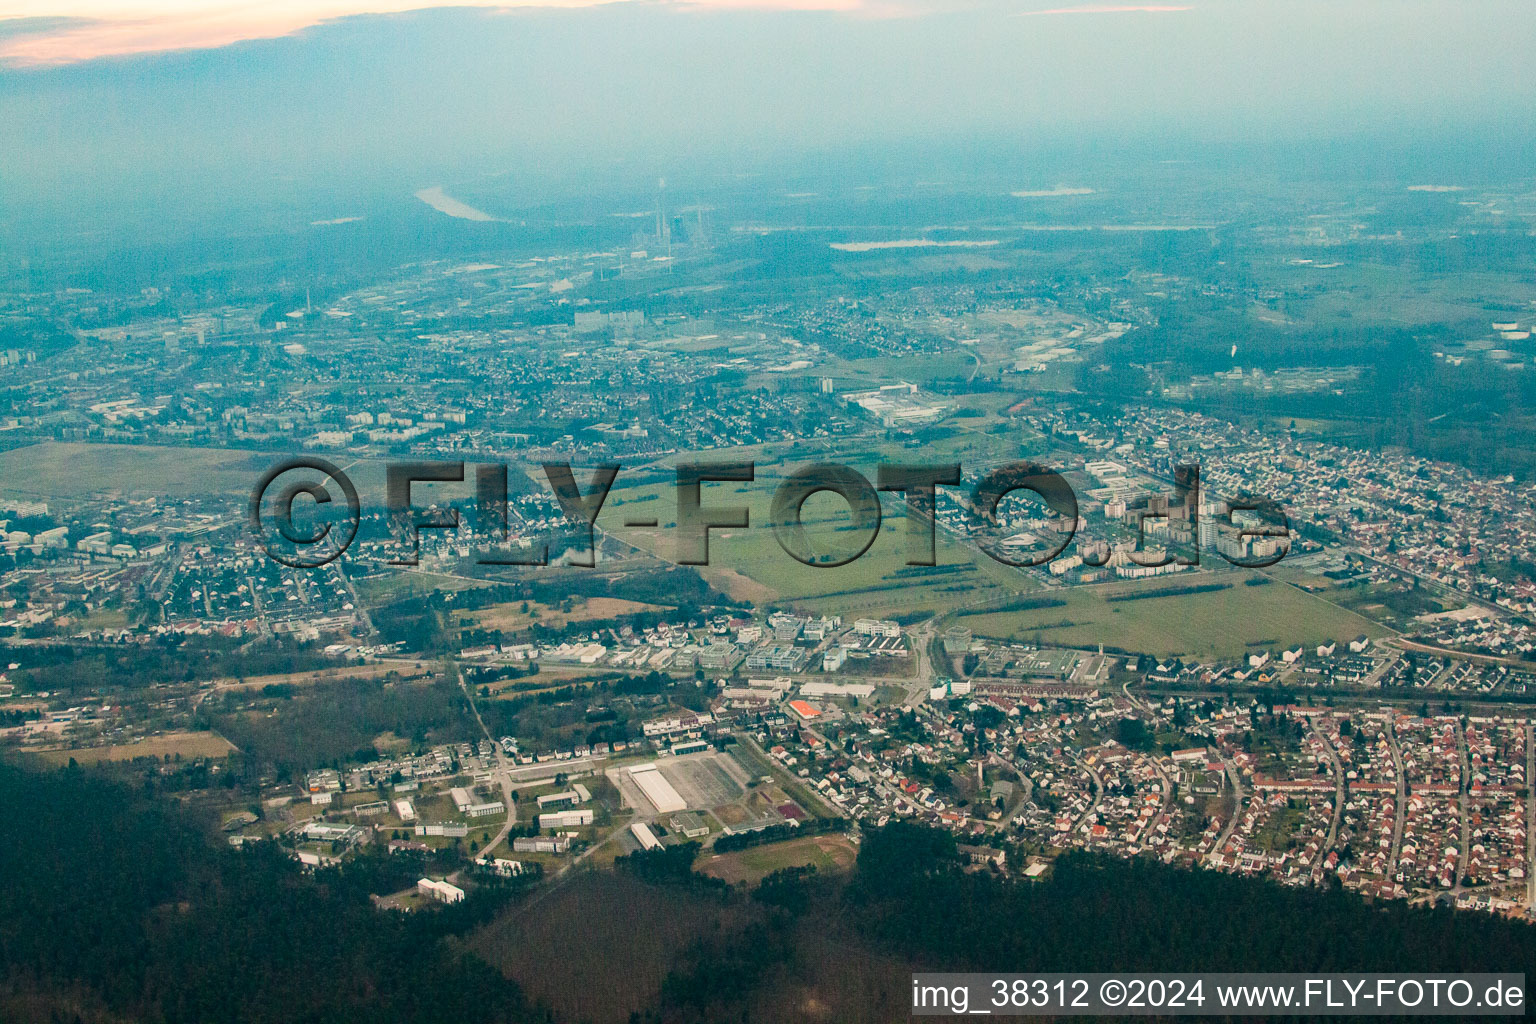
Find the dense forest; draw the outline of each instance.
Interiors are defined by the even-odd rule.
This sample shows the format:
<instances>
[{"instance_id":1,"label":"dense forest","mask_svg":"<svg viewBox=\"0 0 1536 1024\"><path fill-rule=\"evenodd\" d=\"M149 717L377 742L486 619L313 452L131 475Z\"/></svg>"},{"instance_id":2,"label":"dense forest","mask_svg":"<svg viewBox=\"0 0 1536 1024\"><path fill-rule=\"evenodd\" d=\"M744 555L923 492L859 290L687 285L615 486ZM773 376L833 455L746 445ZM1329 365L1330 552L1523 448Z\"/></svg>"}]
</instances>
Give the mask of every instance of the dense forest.
<instances>
[{"instance_id":1,"label":"dense forest","mask_svg":"<svg viewBox=\"0 0 1536 1024\"><path fill-rule=\"evenodd\" d=\"M1032 884L962 867L952 835L920 826L895 824L865 833L855 871L846 881L820 877L809 869L786 869L766 877L751 896L766 912L738 935L697 942L667 979L660 1008L646 1021L749 1021L761 1019L754 1011L786 991L811 992L830 1000L836 987L859 984L858 974L874 972L889 988L916 970L969 972L1250 971L1274 972L1413 971L1433 972L1536 971L1536 927L1489 916L1387 903L1373 905L1343 890L1298 889L1222 873L1182 870L1148 862L1073 852L1058 859L1048 880ZM887 1019L861 1005L841 1009L847 1019ZM820 956L827 949L859 967L850 972ZM710 899L708 884L694 888Z\"/></svg>"},{"instance_id":2,"label":"dense forest","mask_svg":"<svg viewBox=\"0 0 1536 1024\"><path fill-rule=\"evenodd\" d=\"M477 740L482 736L456 683L440 676L425 682L414 682L366 679L338 679L300 688L274 686L262 691L262 710L248 711L252 696L233 690L210 702L199 718L228 739L260 769L271 769L284 778L294 778L296 773L350 759L365 761L374 758L374 741L382 734L394 735L418 750L428 744Z\"/></svg>"},{"instance_id":3,"label":"dense forest","mask_svg":"<svg viewBox=\"0 0 1536 1024\"><path fill-rule=\"evenodd\" d=\"M17 683L35 691L100 692L141 690L153 684L192 682L223 677L242 678L316 670L344 664L340 659L326 656L320 650L262 645L238 650L236 643L157 639L149 643L111 647L62 643L45 647L0 643L0 654L22 666L14 673Z\"/></svg>"},{"instance_id":4,"label":"dense forest","mask_svg":"<svg viewBox=\"0 0 1536 1024\"><path fill-rule=\"evenodd\" d=\"M1058 858L1049 884L1020 885L983 873L961 872L949 835L909 825L893 825L867 836L847 898L868 935L937 970L1082 971L1138 970L1281 971L1536 971L1536 926L1488 916L1409 906L1399 900L1372 904L1340 889L1292 888L1224 873L1175 869L1144 860L1117 860L1077 852Z\"/></svg>"},{"instance_id":5,"label":"dense forest","mask_svg":"<svg viewBox=\"0 0 1536 1024\"><path fill-rule=\"evenodd\" d=\"M521 1022L547 1019L485 963L457 952L452 939L496 911L511 894L481 890L476 899L434 914L402 915L377 911L368 896L411 885L424 866L400 855L366 857L358 867L305 874L273 843L236 850L215 845L200 822L77 768L34 774L0 763L0 813L10 833L0 847L0 867L8 883L0 889L0 1019L11 1021L283 1022Z\"/></svg>"}]
</instances>

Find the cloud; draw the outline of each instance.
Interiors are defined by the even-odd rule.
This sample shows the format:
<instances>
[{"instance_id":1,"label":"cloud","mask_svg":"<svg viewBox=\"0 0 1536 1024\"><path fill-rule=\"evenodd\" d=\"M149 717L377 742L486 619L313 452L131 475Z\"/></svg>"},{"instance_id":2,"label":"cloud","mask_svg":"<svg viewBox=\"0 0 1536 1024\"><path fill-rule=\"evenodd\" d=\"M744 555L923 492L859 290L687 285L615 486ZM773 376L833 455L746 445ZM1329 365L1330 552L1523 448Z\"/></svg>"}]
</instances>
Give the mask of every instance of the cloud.
<instances>
[{"instance_id":1,"label":"cloud","mask_svg":"<svg viewBox=\"0 0 1536 1024\"><path fill-rule=\"evenodd\" d=\"M93 23L94 19L60 16L26 16L24 17L0 17L0 44L8 40L32 36L54 34Z\"/></svg>"},{"instance_id":2,"label":"cloud","mask_svg":"<svg viewBox=\"0 0 1536 1024\"><path fill-rule=\"evenodd\" d=\"M105 57L219 47L247 40L286 36L329 21L350 16L392 14L446 7L471 7L505 9L595 7L621 0L371 0L273 0L257 4L233 0L0 0L5 12L19 17L0 17L0 65L15 67L60 65ZM855 10L864 6L863 0L663 0L667 4L690 9Z\"/></svg>"},{"instance_id":3,"label":"cloud","mask_svg":"<svg viewBox=\"0 0 1536 1024\"><path fill-rule=\"evenodd\" d=\"M42 66L72 63L102 57L224 46L244 40L285 36L335 18L364 13L385 14L432 6L431 0L278 0L263 4L185 0L147 0L129 5L115 0L50 0L54 18L29 17L15 20L26 22L52 21L56 24L21 34L0 35L0 61L11 66ZM505 1L457 0L454 6L501 6ZM12 1L14 6L25 7L29 0Z\"/></svg>"}]
</instances>

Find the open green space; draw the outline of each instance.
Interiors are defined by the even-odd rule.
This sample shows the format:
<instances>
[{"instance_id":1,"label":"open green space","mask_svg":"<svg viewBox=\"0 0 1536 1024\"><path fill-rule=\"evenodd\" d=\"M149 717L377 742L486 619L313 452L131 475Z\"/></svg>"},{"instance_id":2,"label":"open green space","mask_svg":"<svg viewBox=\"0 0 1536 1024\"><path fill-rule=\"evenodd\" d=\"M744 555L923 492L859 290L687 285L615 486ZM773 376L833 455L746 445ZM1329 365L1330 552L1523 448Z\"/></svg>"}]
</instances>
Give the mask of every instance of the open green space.
<instances>
[{"instance_id":1,"label":"open green space","mask_svg":"<svg viewBox=\"0 0 1536 1024\"><path fill-rule=\"evenodd\" d=\"M700 500L706 508L747 507L750 525L742 529L715 528L710 532L708 565L700 573L719 589L760 604L791 603L809 610L850 617L937 614L1039 588L1025 572L992 561L968 540L937 534L937 567L907 566L905 502L900 496L887 496L879 533L866 551L852 562L838 566L806 566L781 549L771 525L772 496L782 479L807 460L773 461L774 453L763 451L718 453L719 459L759 459L754 482L705 483ZM599 525L615 537L668 561L677 560L676 495L670 469L652 473L649 479L619 478L599 518ZM845 502L825 492L808 499L801 518L817 551L855 550L864 537L851 529ZM874 480L876 463L867 456L829 452L818 459L844 462ZM894 446L878 457L894 461L917 461ZM626 527L625 521L654 517L657 527ZM954 440L950 457L966 445Z\"/></svg>"},{"instance_id":2,"label":"open green space","mask_svg":"<svg viewBox=\"0 0 1536 1024\"><path fill-rule=\"evenodd\" d=\"M267 469L296 452L269 452L214 448L47 441L0 452L0 487L6 495L41 498L77 498L108 494L181 498L205 495L248 495ZM324 456L348 473L364 504L382 503L384 479L381 462L359 462L347 456Z\"/></svg>"},{"instance_id":3,"label":"open green space","mask_svg":"<svg viewBox=\"0 0 1536 1024\"><path fill-rule=\"evenodd\" d=\"M1220 581L1234 584L1227 589L1116 601L1105 600L1114 595L1178 588L1197 580L1197 576L1171 582L1153 581L1076 588L1055 593L1065 605L966 617L965 624L979 635L1088 649L1102 642L1107 648L1150 655L1233 659L1263 648L1272 650L1297 642L1310 646L1330 640L1348 640L1362 633L1374 637L1387 635L1388 630L1365 617L1283 583L1245 587L1243 574L1223 574Z\"/></svg>"},{"instance_id":4,"label":"open green space","mask_svg":"<svg viewBox=\"0 0 1536 1024\"><path fill-rule=\"evenodd\" d=\"M731 883L754 884L775 871L793 867L812 867L823 873L844 871L852 866L856 853L851 843L841 835L820 835L749 848L729 853L705 857L695 864L695 871Z\"/></svg>"}]
</instances>

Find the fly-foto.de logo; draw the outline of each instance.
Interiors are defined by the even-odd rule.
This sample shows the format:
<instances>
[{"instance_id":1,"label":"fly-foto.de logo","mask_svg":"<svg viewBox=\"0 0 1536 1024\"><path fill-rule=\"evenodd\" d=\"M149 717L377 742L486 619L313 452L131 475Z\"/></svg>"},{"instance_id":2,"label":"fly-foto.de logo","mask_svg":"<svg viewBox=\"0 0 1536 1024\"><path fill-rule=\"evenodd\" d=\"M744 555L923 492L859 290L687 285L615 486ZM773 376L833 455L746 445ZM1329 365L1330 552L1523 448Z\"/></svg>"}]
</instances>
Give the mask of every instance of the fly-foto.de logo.
<instances>
[{"instance_id":1,"label":"fly-foto.de logo","mask_svg":"<svg viewBox=\"0 0 1536 1024\"><path fill-rule=\"evenodd\" d=\"M964 532L990 559L1014 567L1043 566L1062 556L1084 523L1075 491L1060 472L1026 459L991 468L964 489L961 464L881 463L873 481L850 465L817 462L797 468L774 486L767 524L781 549L804 566L830 568L850 564L870 549L883 526L881 492L904 496L904 551L907 566L935 566L940 493L956 504ZM412 485L474 484L467 499L473 531L494 546L475 555L478 565L546 566L559 543L561 565L595 567L597 521L623 469L618 463L593 466L584 488L570 462L541 462L540 472L569 527L559 535L535 538L517 551L500 549L512 538L507 464L428 461L386 463L383 514L397 547L388 562L398 565L418 564L422 531L459 531L465 524L458 504L415 505ZM1135 540L1118 546L1130 562L1149 569L1199 563L1202 547L1213 547L1230 564L1251 569L1275 565L1289 550L1290 522L1276 501L1254 496L1224 502L1219 516L1207 511L1203 529L1199 465L1176 466L1173 495L1150 495L1141 507L1122 509L1119 516ZM321 457L296 457L273 465L253 487L248 511L249 525L272 558L295 569L322 567L345 553L357 537L364 510L357 488L345 471ZM704 485L756 483L758 467L751 461L688 462L675 466L672 532L678 565L709 565L711 530L753 528L749 506L704 500ZM834 543L809 528L804 511L809 498L826 492L847 506ZM1116 552L1104 539L1079 540L1075 557L1088 567L1107 565ZM658 516L625 518L627 528L663 529ZM1173 523L1183 543L1148 543L1174 534ZM1027 533L1018 528L1021 515L1035 528ZM1023 499L1019 507L1003 508L1009 498Z\"/></svg>"}]
</instances>

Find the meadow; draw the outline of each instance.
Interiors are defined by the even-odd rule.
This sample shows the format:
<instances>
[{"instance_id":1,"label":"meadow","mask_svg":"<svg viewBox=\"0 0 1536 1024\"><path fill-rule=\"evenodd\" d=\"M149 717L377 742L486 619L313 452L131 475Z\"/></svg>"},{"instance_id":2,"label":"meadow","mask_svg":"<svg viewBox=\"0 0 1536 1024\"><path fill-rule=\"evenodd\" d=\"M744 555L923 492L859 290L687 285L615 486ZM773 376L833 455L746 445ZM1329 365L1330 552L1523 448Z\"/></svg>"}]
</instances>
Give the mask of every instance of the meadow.
<instances>
[{"instance_id":1,"label":"meadow","mask_svg":"<svg viewBox=\"0 0 1536 1024\"><path fill-rule=\"evenodd\" d=\"M52 764L67 764L71 759L82 765L104 762L121 762L144 758L163 760L168 757L191 759L204 757L215 758L222 757L237 748L213 731L177 731L129 743L87 748L44 750L35 752L38 757Z\"/></svg>"},{"instance_id":2,"label":"meadow","mask_svg":"<svg viewBox=\"0 0 1536 1024\"><path fill-rule=\"evenodd\" d=\"M470 946L517 984L532 998L547 1003L564 1019L618 1024L629 1019L630 1011L655 1002L672 962L695 941L738 933L757 916L752 907L697 898L685 890L650 886L625 874L589 871L511 911L473 936Z\"/></svg>"},{"instance_id":3,"label":"meadow","mask_svg":"<svg viewBox=\"0 0 1536 1024\"><path fill-rule=\"evenodd\" d=\"M1263 648L1276 652L1282 643L1298 642L1310 647L1330 640L1348 640L1362 633L1374 637L1387 635L1389 630L1360 615L1279 581L1260 586L1243 585L1247 573L1222 574L1220 580L1234 584L1226 589L1197 593L1174 593L1135 600L1108 601L1108 597L1190 584L1194 577L1172 583L1109 584L1054 592L1065 604L969 616L960 621L980 636L1090 649L1102 642L1107 648L1166 656L1233 659Z\"/></svg>"},{"instance_id":4,"label":"meadow","mask_svg":"<svg viewBox=\"0 0 1536 1024\"><path fill-rule=\"evenodd\" d=\"M819 873L844 872L853 866L857 851L847 839L840 835L820 835L749 848L729 853L703 857L694 867L701 873L733 884L742 883L753 885L775 871L791 867L813 866Z\"/></svg>"},{"instance_id":5,"label":"meadow","mask_svg":"<svg viewBox=\"0 0 1536 1024\"><path fill-rule=\"evenodd\" d=\"M266 470L292 453L265 452L215 448L48 441L0 452L0 492L24 498L77 498L104 495L183 498L204 495L248 495ZM382 503L384 492L382 463L358 461L342 455L327 457L350 475L364 504Z\"/></svg>"},{"instance_id":6,"label":"meadow","mask_svg":"<svg viewBox=\"0 0 1536 1024\"><path fill-rule=\"evenodd\" d=\"M775 489L797 462L781 464L763 461L753 482L704 484L701 499L706 508L745 506L749 511L749 527L711 529L709 537L709 565L700 567L700 574L715 587L737 598L761 603L789 603L808 611L851 616L906 616L920 618L1038 588L1025 573L993 562L967 541L937 534L937 567L907 567L905 504L899 495L886 497L879 533L864 553L844 566L804 565L782 550L771 526L771 503ZM648 480L620 477L597 522L601 528L622 541L662 559L675 562L680 553L676 527L676 491L670 475L657 472ZM825 492L806 501L802 519L816 549L852 551L863 538L851 530L845 502ZM872 480L875 468L867 455L847 462ZM624 524L642 518L654 518L657 526L633 527ZM729 458L768 458L772 453L731 453Z\"/></svg>"}]
</instances>

